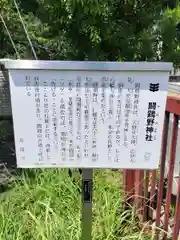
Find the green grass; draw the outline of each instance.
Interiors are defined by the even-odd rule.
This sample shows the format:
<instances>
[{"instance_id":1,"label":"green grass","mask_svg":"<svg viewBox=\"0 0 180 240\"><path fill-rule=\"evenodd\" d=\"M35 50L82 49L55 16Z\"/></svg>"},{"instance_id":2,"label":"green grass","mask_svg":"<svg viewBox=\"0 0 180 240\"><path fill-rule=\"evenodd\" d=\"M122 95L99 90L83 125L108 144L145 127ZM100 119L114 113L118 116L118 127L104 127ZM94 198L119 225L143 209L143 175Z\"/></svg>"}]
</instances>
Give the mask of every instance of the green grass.
<instances>
[{"instance_id":1,"label":"green grass","mask_svg":"<svg viewBox=\"0 0 180 240\"><path fill-rule=\"evenodd\" d=\"M76 240L81 239L81 195L78 190L81 190L81 179L78 172L73 172L74 184L68 175L67 170L55 170L47 169L45 170L27 170L23 172L19 180L14 183L6 194L2 194L0 200L0 240ZM120 239L127 240L131 239L136 240L149 240L148 236L143 236L142 232L138 227L138 222L134 215L132 209L125 211L122 210L122 201L121 176L120 171L100 170L94 170L94 184L93 207L93 240L111 240Z\"/></svg>"}]
</instances>

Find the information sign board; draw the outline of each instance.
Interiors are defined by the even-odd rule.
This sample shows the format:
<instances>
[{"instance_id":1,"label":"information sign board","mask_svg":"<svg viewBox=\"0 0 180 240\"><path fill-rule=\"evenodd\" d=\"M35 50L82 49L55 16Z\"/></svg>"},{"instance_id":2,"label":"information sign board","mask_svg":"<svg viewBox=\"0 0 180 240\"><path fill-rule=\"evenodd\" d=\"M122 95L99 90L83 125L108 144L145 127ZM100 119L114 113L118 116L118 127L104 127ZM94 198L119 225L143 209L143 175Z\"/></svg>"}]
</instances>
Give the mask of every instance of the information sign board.
<instances>
[{"instance_id":1,"label":"information sign board","mask_svg":"<svg viewBox=\"0 0 180 240\"><path fill-rule=\"evenodd\" d=\"M12 108L15 136L16 151L18 167L25 168L61 167L64 168L112 168L141 169L154 169L158 167L160 155L163 125L168 87L169 72L172 66L170 63L148 63L132 62L128 63L116 62L74 62L18 60L11 60L3 62L9 73Z\"/></svg>"}]
</instances>

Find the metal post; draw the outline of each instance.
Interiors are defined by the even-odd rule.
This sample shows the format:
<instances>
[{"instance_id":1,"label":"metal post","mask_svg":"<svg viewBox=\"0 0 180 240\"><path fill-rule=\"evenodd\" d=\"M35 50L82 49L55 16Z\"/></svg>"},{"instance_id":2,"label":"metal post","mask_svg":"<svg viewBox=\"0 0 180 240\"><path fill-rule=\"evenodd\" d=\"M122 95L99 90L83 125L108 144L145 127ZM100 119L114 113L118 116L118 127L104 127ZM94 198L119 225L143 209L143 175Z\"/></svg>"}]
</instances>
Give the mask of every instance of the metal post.
<instances>
[{"instance_id":1,"label":"metal post","mask_svg":"<svg viewBox=\"0 0 180 240\"><path fill-rule=\"evenodd\" d=\"M92 195L93 177L93 169L83 169L82 172L82 235L81 239L84 240L92 240Z\"/></svg>"}]
</instances>

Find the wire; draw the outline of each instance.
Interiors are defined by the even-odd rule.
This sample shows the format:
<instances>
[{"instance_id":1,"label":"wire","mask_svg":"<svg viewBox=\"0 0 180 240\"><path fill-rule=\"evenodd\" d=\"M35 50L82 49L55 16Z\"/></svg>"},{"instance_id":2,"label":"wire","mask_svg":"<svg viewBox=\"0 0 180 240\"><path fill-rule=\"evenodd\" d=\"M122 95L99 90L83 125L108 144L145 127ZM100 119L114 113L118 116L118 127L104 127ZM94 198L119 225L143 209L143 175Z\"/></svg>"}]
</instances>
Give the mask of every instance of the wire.
<instances>
[{"instance_id":1,"label":"wire","mask_svg":"<svg viewBox=\"0 0 180 240\"><path fill-rule=\"evenodd\" d=\"M0 17L3 24L6 30L10 40L14 49L18 59L20 59L20 55L18 51L12 38L7 26L5 22L1 13L0 12Z\"/></svg>"},{"instance_id":2,"label":"wire","mask_svg":"<svg viewBox=\"0 0 180 240\"><path fill-rule=\"evenodd\" d=\"M16 2L16 0L12 0L14 1L14 4L16 8L20 19L25 32L26 36L28 40L33 54L35 59L37 60L38 59L34 48L32 43L27 29L24 23L23 19L19 10L19 8Z\"/></svg>"}]
</instances>

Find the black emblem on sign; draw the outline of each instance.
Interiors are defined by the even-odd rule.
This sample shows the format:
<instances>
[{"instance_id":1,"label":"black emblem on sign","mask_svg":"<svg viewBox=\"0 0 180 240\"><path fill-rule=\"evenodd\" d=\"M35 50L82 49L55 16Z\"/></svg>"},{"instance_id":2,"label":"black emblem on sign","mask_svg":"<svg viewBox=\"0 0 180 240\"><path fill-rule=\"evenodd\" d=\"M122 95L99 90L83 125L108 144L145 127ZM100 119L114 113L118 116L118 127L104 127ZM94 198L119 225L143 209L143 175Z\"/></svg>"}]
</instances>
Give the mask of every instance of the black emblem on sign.
<instances>
[{"instance_id":1,"label":"black emblem on sign","mask_svg":"<svg viewBox=\"0 0 180 240\"><path fill-rule=\"evenodd\" d=\"M92 181L90 180L84 180L83 183L83 198L84 202L91 202L92 200Z\"/></svg>"},{"instance_id":2,"label":"black emblem on sign","mask_svg":"<svg viewBox=\"0 0 180 240\"><path fill-rule=\"evenodd\" d=\"M157 92L159 89L159 83L155 84L151 83L149 85L149 91L153 92Z\"/></svg>"}]
</instances>

